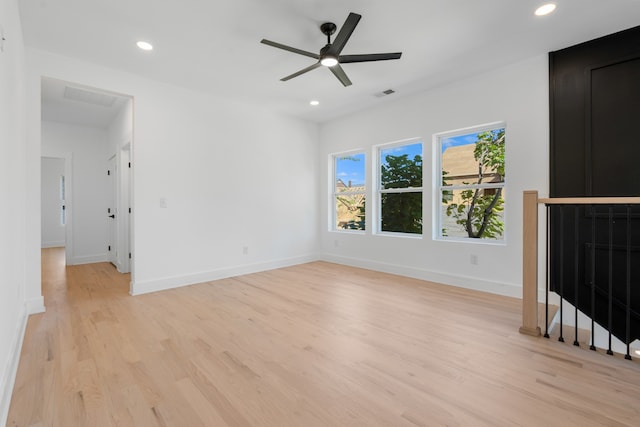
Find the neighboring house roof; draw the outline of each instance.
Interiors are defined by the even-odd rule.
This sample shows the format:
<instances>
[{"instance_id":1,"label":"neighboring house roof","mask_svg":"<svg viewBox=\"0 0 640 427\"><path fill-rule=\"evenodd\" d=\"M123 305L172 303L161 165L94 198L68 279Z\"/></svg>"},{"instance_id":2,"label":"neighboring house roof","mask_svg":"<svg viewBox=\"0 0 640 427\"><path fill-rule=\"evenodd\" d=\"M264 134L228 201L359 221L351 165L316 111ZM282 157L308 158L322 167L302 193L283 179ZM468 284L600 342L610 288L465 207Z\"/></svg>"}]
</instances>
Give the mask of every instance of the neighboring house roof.
<instances>
[{"instance_id":1,"label":"neighboring house roof","mask_svg":"<svg viewBox=\"0 0 640 427\"><path fill-rule=\"evenodd\" d=\"M475 144L469 144L451 147L448 147L442 154L442 167L444 171L448 172L447 177L450 181L461 181L477 179L478 175L478 163L474 157ZM489 172L485 171L484 178L484 183L493 182L501 182L501 177L497 174L493 172Z\"/></svg>"}]
</instances>

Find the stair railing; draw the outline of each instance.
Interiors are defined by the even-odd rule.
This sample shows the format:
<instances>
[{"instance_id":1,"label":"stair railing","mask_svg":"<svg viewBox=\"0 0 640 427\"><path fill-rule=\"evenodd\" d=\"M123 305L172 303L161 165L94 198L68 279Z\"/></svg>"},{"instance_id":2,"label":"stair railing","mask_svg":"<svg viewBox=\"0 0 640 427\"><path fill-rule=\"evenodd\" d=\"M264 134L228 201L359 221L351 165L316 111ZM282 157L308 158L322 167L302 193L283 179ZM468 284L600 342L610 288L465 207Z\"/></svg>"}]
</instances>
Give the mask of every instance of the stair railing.
<instances>
[{"instance_id":1,"label":"stair railing","mask_svg":"<svg viewBox=\"0 0 640 427\"><path fill-rule=\"evenodd\" d=\"M539 207L544 204L547 208L547 216L546 251L545 262L546 266L545 291L545 336L548 337L549 275L549 247L550 207L558 205L560 206L573 205L575 214L575 237L579 234L578 225L578 213L577 206L593 206L592 217L592 236L595 236L596 206L609 205L608 214L610 228L613 221L612 216L612 206L627 206L626 212L627 232L630 236L629 223L629 213L631 205L640 205L640 197L601 197L579 198L538 198L538 191L524 191L523 196L523 272L522 325L520 329L520 333L539 337L542 333L538 317L538 304L539 300L538 283L538 255L539 251L538 236L538 217ZM627 273L626 277L627 297L627 353L624 358L630 359L628 331L629 327L630 297L630 238L627 237L626 244L627 258L626 265ZM579 345L577 337L578 269L578 243L576 238L574 251L575 257L574 287L576 308L576 337L573 345ZM590 280L591 294L595 294L595 254L596 248L595 237L593 237L593 242L587 245L591 251L591 275ZM560 259L560 287L562 287L562 270L564 266L564 260ZM609 289L611 289L611 258L609 258ZM593 340L593 333L594 327L592 318L592 343L590 348L594 351ZM613 244L609 230L609 253ZM564 341L562 333L562 325L560 325L560 341ZM560 315L562 319L562 298L560 308ZM608 354L613 354L609 343ZM561 207L560 215L562 219L563 211ZM609 296L609 306L611 306L611 296ZM560 253L561 258L563 253L561 248ZM560 248L564 244L560 241ZM592 305L594 300L592 295Z\"/></svg>"}]
</instances>

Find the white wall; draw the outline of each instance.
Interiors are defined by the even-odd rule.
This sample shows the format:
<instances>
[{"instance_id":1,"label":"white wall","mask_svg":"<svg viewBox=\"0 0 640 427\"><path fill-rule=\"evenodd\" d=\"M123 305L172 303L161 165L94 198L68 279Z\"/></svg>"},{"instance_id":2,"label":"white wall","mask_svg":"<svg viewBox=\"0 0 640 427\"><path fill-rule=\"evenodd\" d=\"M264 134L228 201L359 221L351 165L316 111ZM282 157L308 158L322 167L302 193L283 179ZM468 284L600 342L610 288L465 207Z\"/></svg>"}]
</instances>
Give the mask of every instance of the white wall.
<instances>
[{"instance_id":1,"label":"white wall","mask_svg":"<svg viewBox=\"0 0 640 427\"><path fill-rule=\"evenodd\" d=\"M5 424L15 377L28 309L34 309L25 305L25 268L26 264L25 245L25 196L27 189L25 184L26 172L26 138L25 115L24 47L16 0L0 0L0 25L4 30L5 40L0 55L0 152L0 198L3 209L0 209L0 426ZM39 170L40 160L34 159ZM39 240L35 243L39 246Z\"/></svg>"},{"instance_id":2,"label":"white wall","mask_svg":"<svg viewBox=\"0 0 640 427\"><path fill-rule=\"evenodd\" d=\"M107 130L56 122L42 121L41 125L42 137L42 155L50 157L64 157L71 153L71 179L68 183L68 189L71 194L71 200L67 205L72 231L72 239L67 264L71 265L107 261L107 230L108 184L107 175L108 145Z\"/></svg>"},{"instance_id":3,"label":"white wall","mask_svg":"<svg viewBox=\"0 0 640 427\"><path fill-rule=\"evenodd\" d=\"M317 257L318 185L318 126L272 113L269 109L245 104L152 81L119 71L35 50L28 50L28 126L38 129L40 120L39 78L45 76L130 95L134 97L133 148L133 294L307 261ZM29 136L28 165L39 162L40 134L34 131ZM28 236L29 242L39 243L39 200L29 199L38 215L27 218L28 224L38 228L37 236ZM33 171L38 179L29 181L29 193L39 194L39 172ZM35 267L39 262L39 255L33 252L27 262ZM30 281L28 293L39 294L39 286ZM160 199L166 200L166 208L160 207Z\"/></svg>"},{"instance_id":4,"label":"white wall","mask_svg":"<svg viewBox=\"0 0 640 427\"><path fill-rule=\"evenodd\" d=\"M42 157L41 166L41 204L42 210L41 221L42 233L41 244L43 248L60 247L65 245L65 227L61 221L61 212L63 201L61 198L61 177L65 175L65 158Z\"/></svg>"},{"instance_id":5,"label":"white wall","mask_svg":"<svg viewBox=\"0 0 640 427\"><path fill-rule=\"evenodd\" d=\"M389 104L325 124L321 129L321 153L319 161L323 175L321 179L322 209L326 212L330 205L329 191L332 179L329 175L328 159L330 154L353 149L364 149L370 162L374 145L416 137L422 138L424 145L424 167L428 168L424 189L425 222L423 239L418 239L373 235L370 230L363 235L329 231L328 214L322 216L320 228L322 249L325 258L342 263L401 274L439 282L513 296L521 296L522 236L522 190L546 191L548 172L548 70L546 57L541 56L437 89L403 98ZM506 241L504 245L434 241L432 237L433 163L432 134L489 123L497 121L506 121ZM478 265L471 265L471 254L477 255ZM367 186L372 189L372 179L369 172ZM370 219L372 212L366 213Z\"/></svg>"},{"instance_id":6,"label":"white wall","mask_svg":"<svg viewBox=\"0 0 640 427\"><path fill-rule=\"evenodd\" d=\"M109 157L113 156L127 144L131 142L133 134L133 99L128 99L123 107L121 107L116 116L108 127L107 131L108 143L109 147L108 152Z\"/></svg>"}]
</instances>

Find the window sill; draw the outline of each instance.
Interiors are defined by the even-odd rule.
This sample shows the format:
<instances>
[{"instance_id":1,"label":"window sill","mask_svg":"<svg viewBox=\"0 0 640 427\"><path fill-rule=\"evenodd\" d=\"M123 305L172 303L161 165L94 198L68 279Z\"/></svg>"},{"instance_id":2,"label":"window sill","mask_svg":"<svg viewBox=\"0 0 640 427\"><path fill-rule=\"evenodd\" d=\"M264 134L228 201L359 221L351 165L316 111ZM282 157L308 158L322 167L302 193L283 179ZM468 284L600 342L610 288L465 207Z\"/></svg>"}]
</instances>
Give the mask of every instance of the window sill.
<instances>
[{"instance_id":1,"label":"window sill","mask_svg":"<svg viewBox=\"0 0 640 427\"><path fill-rule=\"evenodd\" d=\"M456 243L460 243L476 245L504 246L506 246L506 240L504 239L500 240L488 239L463 238L449 237L437 237L432 240L437 242Z\"/></svg>"},{"instance_id":2,"label":"window sill","mask_svg":"<svg viewBox=\"0 0 640 427\"><path fill-rule=\"evenodd\" d=\"M398 232L376 232L372 234L375 236L387 237L392 237L406 239L422 240L425 236L422 234L406 233Z\"/></svg>"},{"instance_id":3,"label":"window sill","mask_svg":"<svg viewBox=\"0 0 640 427\"><path fill-rule=\"evenodd\" d=\"M345 234L361 235L365 235L366 234L366 230L356 230L342 229L338 230L334 229L333 230L329 230L330 233Z\"/></svg>"}]
</instances>

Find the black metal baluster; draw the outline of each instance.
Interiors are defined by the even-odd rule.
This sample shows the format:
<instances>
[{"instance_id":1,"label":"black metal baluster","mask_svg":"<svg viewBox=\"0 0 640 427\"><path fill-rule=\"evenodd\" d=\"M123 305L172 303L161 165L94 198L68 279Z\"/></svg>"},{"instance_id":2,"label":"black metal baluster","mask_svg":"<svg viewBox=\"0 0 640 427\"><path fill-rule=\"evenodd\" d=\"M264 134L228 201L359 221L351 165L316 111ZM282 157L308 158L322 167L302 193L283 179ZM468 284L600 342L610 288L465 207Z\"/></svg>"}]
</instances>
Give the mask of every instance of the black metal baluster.
<instances>
[{"instance_id":1,"label":"black metal baluster","mask_svg":"<svg viewBox=\"0 0 640 427\"><path fill-rule=\"evenodd\" d=\"M579 269L579 252L580 248L579 241L579 215L580 205L574 205L574 309L574 317L575 333L573 345L575 346L579 346L578 335L578 307Z\"/></svg>"},{"instance_id":2,"label":"black metal baluster","mask_svg":"<svg viewBox=\"0 0 640 427\"><path fill-rule=\"evenodd\" d=\"M551 206L546 204L546 239L545 274L545 330L544 337L549 338L548 328L549 322L549 273L550 275L549 266L550 244L550 212Z\"/></svg>"},{"instance_id":3,"label":"black metal baluster","mask_svg":"<svg viewBox=\"0 0 640 427\"><path fill-rule=\"evenodd\" d=\"M627 240L626 255L626 341L627 347L625 359L630 360L632 359L630 353L630 331L631 327L630 318L631 294L631 237L630 214L631 205L627 205L626 212L626 219L627 223L626 226Z\"/></svg>"},{"instance_id":4,"label":"black metal baluster","mask_svg":"<svg viewBox=\"0 0 640 427\"><path fill-rule=\"evenodd\" d=\"M613 207L609 205L609 213L608 217L609 221L609 240L608 257L609 255L608 264L608 330L609 334L608 339L608 346L607 355L613 355L612 346L612 330L613 326L612 317L613 285L613 266L612 268L613 260Z\"/></svg>"},{"instance_id":5,"label":"black metal baluster","mask_svg":"<svg viewBox=\"0 0 640 427\"><path fill-rule=\"evenodd\" d=\"M596 206L589 206L592 214L591 231L592 236L591 251L591 341L590 350L596 351L595 340L595 271L595 264L596 236Z\"/></svg>"},{"instance_id":6,"label":"black metal baluster","mask_svg":"<svg viewBox=\"0 0 640 427\"><path fill-rule=\"evenodd\" d=\"M557 341L564 342L563 333L563 296L564 288L563 284L564 280L564 205L559 205L560 211L560 252L560 313L560 335Z\"/></svg>"}]
</instances>

